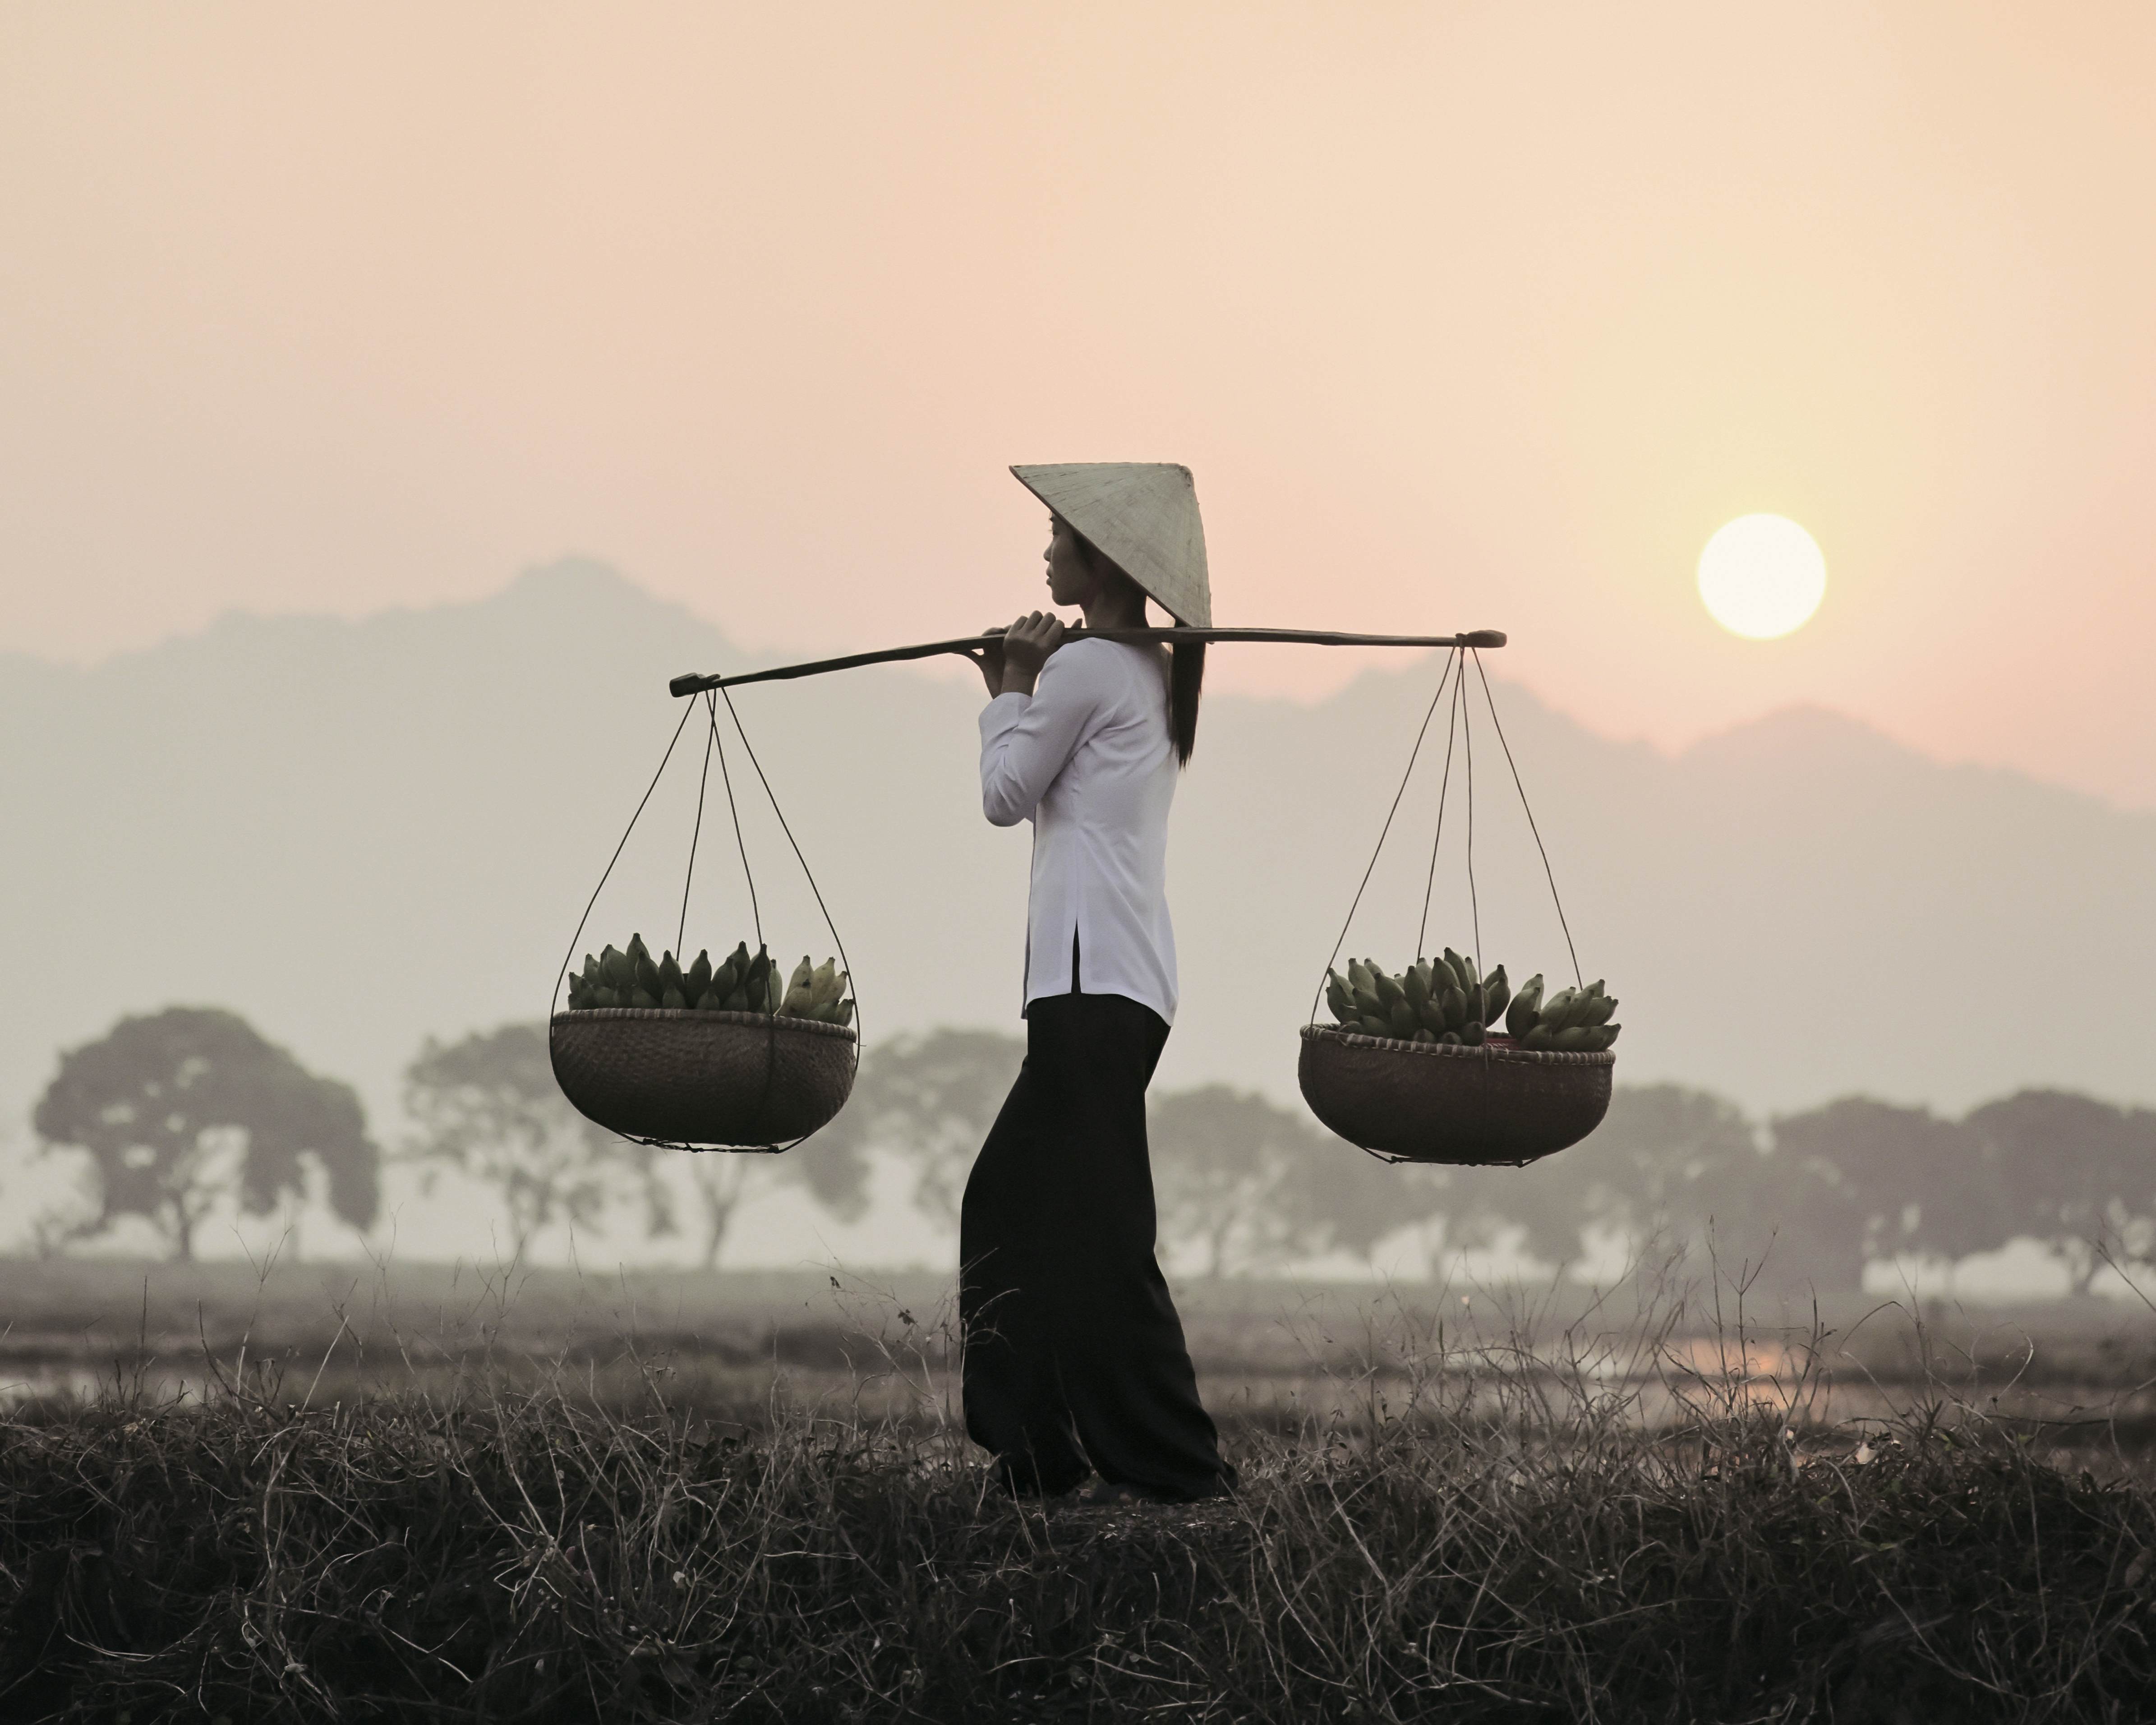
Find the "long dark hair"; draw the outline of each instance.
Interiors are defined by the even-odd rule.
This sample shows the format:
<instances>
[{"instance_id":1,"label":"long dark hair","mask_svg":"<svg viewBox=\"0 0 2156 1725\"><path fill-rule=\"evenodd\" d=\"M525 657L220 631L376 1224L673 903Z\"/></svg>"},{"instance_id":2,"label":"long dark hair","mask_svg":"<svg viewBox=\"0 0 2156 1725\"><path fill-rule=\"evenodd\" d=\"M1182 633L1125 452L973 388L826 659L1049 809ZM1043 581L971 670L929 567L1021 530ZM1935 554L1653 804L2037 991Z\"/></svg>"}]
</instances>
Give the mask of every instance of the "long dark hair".
<instances>
[{"instance_id":1,"label":"long dark hair","mask_svg":"<svg viewBox=\"0 0 2156 1725\"><path fill-rule=\"evenodd\" d=\"M1180 642L1172 644L1169 697L1169 724L1179 766L1186 767L1194 750L1205 661L1204 642ZM1143 593L1132 576L1074 528L1072 536L1089 567L1097 574L1108 573Z\"/></svg>"}]
</instances>

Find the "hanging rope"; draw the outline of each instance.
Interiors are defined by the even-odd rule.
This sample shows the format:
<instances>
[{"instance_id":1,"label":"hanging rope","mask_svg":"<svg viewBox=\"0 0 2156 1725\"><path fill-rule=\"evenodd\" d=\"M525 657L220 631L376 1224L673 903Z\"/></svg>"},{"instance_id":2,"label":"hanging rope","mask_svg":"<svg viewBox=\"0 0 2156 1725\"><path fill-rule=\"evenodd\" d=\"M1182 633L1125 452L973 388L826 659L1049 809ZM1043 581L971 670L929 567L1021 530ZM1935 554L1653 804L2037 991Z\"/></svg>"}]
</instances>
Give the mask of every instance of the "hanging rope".
<instances>
[{"instance_id":1,"label":"hanging rope","mask_svg":"<svg viewBox=\"0 0 2156 1725\"><path fill-rule=\"evenodd\" d=\"M716 742L719 761L747 891L751 898L752 922L760 949L765 946L760 916L760 906L742 831L737 806L732 790L722 742L716 721L716 696L707 693L705 698L709 712L712 739ZM735 720L737 728L739 721L737 715ZM730 715L733 711L729 701Z\"/></svg>"},{"instance_id":2,"label":"hanging rope","mask_svg":"<svg viewBox=\"0 0 2156 1725\"><path fill-rule=\"evenodd\" d=\"M1466 866L1471 899L1471 913L1476 970L1479 976L1483 961L1480 943L1479 906L1474 873L1473 854L1474 832L1474 793L1471 728L1471 706L1463 699L1461 705L1461 730L1466 779ZM1455 686L1464 689L1464 674Z\"/></svg>"},{"instance_id":3,"label":"hanging rope","mask_svg":"<svg viewBox=\"0 0 2156 1725\"><path fill-rule=\"evenodd\" d=\"M1460 656L1458 648L1449 652L1439 685L1426 712L1402 778L1361 881L1325 969L1329 973L1336 963L1357 908L1370 879L1412 774L1432 717ZM1321 977L1312 999L1310 1024L1316 1024L1318 1004L1323 998L1324 979Z\"/></svg>"},{"instance_id":4,"label":"hanging rope","mask_svg":"<svg viewBox=\"0 0 2156 1725\"><path fill-rule=\"evenodd\" d=\"M1434 882L1449 793L1449 780L1458 721L1457 716L1462 680L1454 681L1454 707L1449 716L1447 749L1441 779L1439 809L1430 863L1421 919L1419 923L1416 956L1419 963L1425 955L1427 920L1434 891Z\"/></svg>"},{"instance_id":5,"label":"hanging rope","mask_svg":"<svg viewBox=\"0 0 2156 1725\"><path fill-rule=\"evenodd\" d=\"M701 835L701 825L708 783L708 773L713 744L717 736L715 721L707 733L706 754L700 778L698 799L682 898L680 918L677 923L677 938L674 948L678 961L685 957L685 916Z\"/></svg>"},{"instance_id":6,"label":"hanging rope","mask_svg":"<svg viewBox=\"0 0 2156 1725\"><path fill-rule=\"evenodd\" d=\"M1584 986L1584 979L1551 865L1530 804L1495 709L1486 672L1476 653L1473 659L1483 690L1492 724L1497 733L1538 850L1575 973L1575 986Z\"/></svg>"},{"instance_id":7,"label":"hanging rope","mask_svg":"<svg viewBox=\"0 0 2156 1725\"><path fill-rule=\"evenodd\" d=\"M840 963L850 978L851 966L840 937L805 858L787 821L744 731L729 691L722 688L718 692L726 701L742 747L757 774L781 828L801 867L837 949ZM859 999L856 993L855 1015L856 1065L864 1036ZM763 942L759 921L758 928L759 945ZM747 861L745 849L742 858L746 870ZM737 814L737 831L738 835L738 819Z\"/></svg>"},{"instance_id":8,"label":"hanging rope","mask_svg":"<svg viewBox=\"0 0 2156 1725\"><path fill-rule=\"evenodd\" d=\"M690 715L685 710L649 787L641 798L581 917L558 973L549 1006L549 1017L587 924L588 916L665 769Z\"/></svg>"}]
</instances>

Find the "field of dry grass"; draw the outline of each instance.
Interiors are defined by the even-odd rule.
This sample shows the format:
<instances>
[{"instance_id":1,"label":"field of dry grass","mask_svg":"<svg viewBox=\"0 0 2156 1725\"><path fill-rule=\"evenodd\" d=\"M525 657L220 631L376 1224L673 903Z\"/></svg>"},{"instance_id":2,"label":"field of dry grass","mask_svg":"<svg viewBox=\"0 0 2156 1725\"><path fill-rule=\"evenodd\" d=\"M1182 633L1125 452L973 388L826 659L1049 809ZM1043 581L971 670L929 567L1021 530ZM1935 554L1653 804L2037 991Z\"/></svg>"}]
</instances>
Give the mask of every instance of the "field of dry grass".
<instances>
[{"instance_id":1,"label":"field of dry grass","mask_svg":"<svg viewBox=\"0 0 2156 1725\"><path fill-rule=\"evenodd\" d=\"M829 1278L480 1278L414 1266L375 1281L310 1266L252 1273L65 1264L8 1267L8 1344L90 1378L34 1385L22 1352L0 1437L0 1717L28 1719L917 1720L2108 1720L2156 1712L2156 1502L2136 1420L2149 1327L2113 1309L2103 1325L1880 1313L1840 1334L1740 1315L1734 1291L1647 1286L1595 1304L1581 1293L1373 1297L1372 1290L1195 1289L1191 1330L1244 1489L1220 1505L1105 1512L1004 1499L952 1425L950 1362L934 1286L832 1289Z\"/></svg>"}]
</instances>

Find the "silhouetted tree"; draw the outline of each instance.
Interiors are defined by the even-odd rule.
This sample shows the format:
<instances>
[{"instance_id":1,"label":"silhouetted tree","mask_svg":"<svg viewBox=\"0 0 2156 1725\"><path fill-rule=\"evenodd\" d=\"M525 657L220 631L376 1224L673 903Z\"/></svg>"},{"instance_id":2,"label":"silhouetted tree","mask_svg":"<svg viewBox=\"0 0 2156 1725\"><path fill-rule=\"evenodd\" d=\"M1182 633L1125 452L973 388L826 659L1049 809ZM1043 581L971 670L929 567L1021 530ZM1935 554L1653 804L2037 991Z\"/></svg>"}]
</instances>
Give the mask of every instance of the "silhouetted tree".
<instances>
[{"instance_id":1,"label":"silhouetted tree","mask_svg":"<svg viewBox=\"0 0 2156 1725\"><path fill-rule=\"evenodd\" d=\"M1713 1094L1673 1085L1618 1088L1603 1123L1580 1144L1526 1168L1461 1170L1444 1197L1452 1237L1463 1243L1491 1245L1517 1227L1522 1247L1534 1257L1563 1268L1584 1253L1585 1230L1597 1225L1625 1236L1636 1250L1656 1237L1673 1250L1684 1250L1707 1238L1716 1205L1727 1190L1758 1176L1758 1155L1751 1126L1737 1106Z\"/></svg>"},{"instance_id":2,"label":"silhouetted tree","mask_svg":"<svg viewBox=\"0 0 2156 1725\"><path fill-rule=\"evenodd\" d=\"M2102 1266L2105 1251L2146 1260L2156 1246L2156 1111L2123 1109L2082 1095L2032 1089L1979 1108L1968 1116L1964 1126L1986 1148L2012 1219L2008 1231L2036 1238L2066 1266L2074 1293L2085 1294Z\"/></svg>"},{"instance_id":3,"label":"silhouetted tree","mask_svg":"<svg viewBox=\"0 0 2156 1725\"><path fill-rule=\"evenodd\" d=\"M1457 1166L1444 1168L1431 1207L1432 1218L1442 1217L1444 1240L1448 1250L1487 1250L1508 1244L1532 1257L1562 1269L1576 1260L1583 1251L1584 1195L1571 1178L1568 1151L1525 1168Z\"/></svg>"},{"instance_id":4,"label":"silhouetted tree","mask_svg":"<svg viewBox=\"0 0 2156 1725\"><path fill-rule=\"evenodd\" d=\"M858 1158L869 1147L882 1147L911 1160L916 1168L915 1201L926 1213L955 1225L967 1173L1022 1065L1025 1045L1018 1039L994 1031L940 1029L900 1036L865 1055L848 1106L815 1142Z\"/></svg>"},{"instance_id":5,"label":"silhouetted tree","mask_svg":"<svg viewBox=\"0 0 2156 1725\"><path fill-rule=\"evenodd\" d=\"M701 1265L706 1270L716 1269L724 1242L742 1206L755 1198L790 1184L803 1187L820 1206L844 1220L857 1219L868 1204L868 1164L858 1145L826 1128L803 1144L783 1154L711 1151L688 1155L688 1176L699 1204L702 1224Z\"/></svg>"},{"instance_id":6,"label":"silhouetted tree","mask_svg":"<svg viewBox=\"0 0 2156 1725\"><path fill-rule=\"evenodd\" d=\"M635 1194L645 1202L649 1232L665 1234L676 1225L649 1147L624 1140L583 1116L563 1096L552 1075L545 1025L519 1022L444 1045L430 1037L405 1073L405 1106L419 1131L400 1158L425 1165L428 1189L443 1168L452 1168L501 1192L507 1211L513 1255L520 1259L535 1233L560 1219L598 1230L609 1201Z\"/></svg>"},{"instance_id":7,"label":"silhouetted tree","mask_svg":"<svg viewBox=\"0 0 2156 1725\"><path fill-rule=\"evenodd\" d=\"M1976 1134L1926 1111L1851 1096L1774 1122L1774 1152L1753 1204L1783 1219L1786 1242L1822 1271L1813 1278L1821 1286L1861 1286L1865 1263L1909 1250L1953 1260L2004 1244L2011 1233L1995 1162Z\"/></svg>"},{"instance_id":8,"label":"silhouetted tree","mask_svg":"<svg viewBox=\"0 0 2156 1725\"><path fill-rule=\"evenodd\" d=\"M379 1152L367 1136L363 1110L350 1086L312 1074L232 1012L208 1008L172 1008L155 1014L123 1019L101 1040L68 1052L34 1111L33 1127L47 1149L73 1148L87 1153L95 1168L95 1209L78 1232L100 1232L126 1214L143 1215L167 1235L175 1258L192 1258L196 1230L220 1195L234 1192L244 1211L266 1215L285 1195L305 1197L304 1167L311 1163L324 1173L333 1212L357 1230L371 1226L377 1210Z\"/></svg>"},{"instance_id":9,"label":"silhouetted tree","mask_svg":"<svg viewBox=\"0 0 2156 1725\"><path fill-rule=\"evenodd\" d=\"M1270 1270L1340 1244L1368 1248L1400 1220L1386 1205L1383 1185L1365 1179L1342 1155L1362 1160L1304 1117L1258 1095L1216 1085L1163 1095L1151 1107L1148 1131L1161 1232L1170 1241L1195 1240L1205 1245L1204 1274L1216 1277Z\"/></svg>"}]
</instances>

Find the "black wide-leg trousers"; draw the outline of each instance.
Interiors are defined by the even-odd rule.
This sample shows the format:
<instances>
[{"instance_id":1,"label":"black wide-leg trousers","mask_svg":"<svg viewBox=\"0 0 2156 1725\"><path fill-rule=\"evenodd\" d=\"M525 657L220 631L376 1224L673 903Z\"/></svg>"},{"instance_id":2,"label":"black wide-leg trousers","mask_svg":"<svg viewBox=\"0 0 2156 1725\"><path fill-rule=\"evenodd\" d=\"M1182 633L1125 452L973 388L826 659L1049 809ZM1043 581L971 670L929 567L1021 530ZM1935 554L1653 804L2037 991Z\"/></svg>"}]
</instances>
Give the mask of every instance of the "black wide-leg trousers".
<instances>
[{"instance_id":1,"label":"black wide-leg trousers","mask_svg":"<svg viewBox=\"0 0 2156 1725\"><path fill-rule=\"evenodd\" d=\"M1168 1032L1158 1014L1122 995L1074 993L1034 1000L1028 1011L1026 1059L970 1173L962 1204L960 1309L964 1334L963 1401L969 1436L996 1456L1008 1485L1023 1493L1058 1494L1077 1486L1091 1467L1109 1482L1178 1500L1216 1495L1235 1481L1219 1455L1216 1430L1201 1404L1181 1324L1155 1255L1156 1210L1147 1147L1144 1094Z\"/></svg>"}]
</instances>

